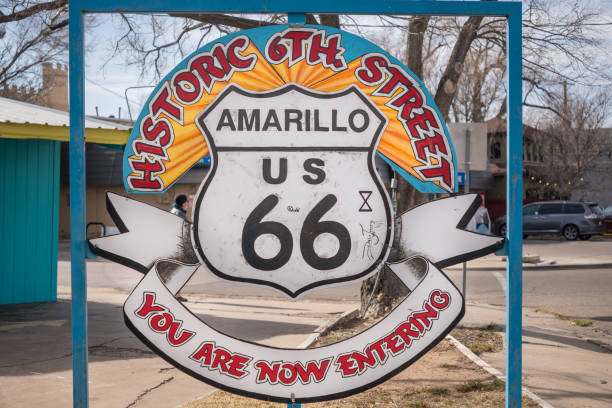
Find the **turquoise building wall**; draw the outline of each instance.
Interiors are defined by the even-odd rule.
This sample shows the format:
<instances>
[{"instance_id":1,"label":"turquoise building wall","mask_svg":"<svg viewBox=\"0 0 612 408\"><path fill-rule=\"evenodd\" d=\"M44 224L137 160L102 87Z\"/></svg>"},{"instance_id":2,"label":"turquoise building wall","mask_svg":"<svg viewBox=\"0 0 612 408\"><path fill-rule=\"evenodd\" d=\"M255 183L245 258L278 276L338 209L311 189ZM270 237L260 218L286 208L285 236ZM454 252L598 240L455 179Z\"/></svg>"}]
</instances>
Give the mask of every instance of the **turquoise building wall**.
<instances>
[{"instance_id":1,"label":"turquoise building wall","mask_svg":"<svg viewBox=\"0 0 612 408\"><path fill-rule=\"evenodd\" d=\"M0 304L54 301L57 297L57 261L60 154L60 142L47 140L25 139L0 139Z\"/></svg>"}]
</instances>

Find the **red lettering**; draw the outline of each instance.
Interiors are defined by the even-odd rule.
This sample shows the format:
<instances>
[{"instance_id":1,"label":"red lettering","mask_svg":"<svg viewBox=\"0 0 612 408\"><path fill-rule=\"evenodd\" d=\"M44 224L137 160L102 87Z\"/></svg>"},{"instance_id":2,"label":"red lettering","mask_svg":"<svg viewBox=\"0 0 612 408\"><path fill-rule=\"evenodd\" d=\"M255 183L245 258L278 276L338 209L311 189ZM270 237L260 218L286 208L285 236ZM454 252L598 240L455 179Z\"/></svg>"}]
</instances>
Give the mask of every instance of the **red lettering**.
<instances>
[{"instance_id":1,"label":"red lettering","mask_svg":"<svg viewBox=\"0 0 612 408\"><path fill-rule=\"evenodd\" d=\"M187 342L194 334L193 332L185 330L181 330L179 331L181 324L177 322L173 322L169 329L167 338L170 344L174 346L179 346Z\"/></svg>"},{"instance_id":2,"label":"red lettering","mask_svg":"<svg viewBox=\"0 0 612 408\"><path fill-rule=\"evenodd\" d=\"M171 314L164 312L166 313L157 314L153 316L150 320L151 327L155 330L159 332L164 332L168 330L173 322L173 318Z\"/></svg>"},{"instance_id":3,"label":"red lettering","mask_svg":"<svg viewBox=\"0 0 612 408\"><path fill-rule=\"evenodd\" d=\"M218 79L223 78L224 74L222 70L216 67L214 64L213 58L209 55L205 55L197 58L191 62L190 67L191 70L195 70L204 84L207 89L211 87L212 81L211 75Z\"/></svg>"},{"instance_id":4,"label":"red lettering","mask_svg":"<svg viewBox=\"0 0 612 408\"><path fill-rule=\"evenodd\" d=\"M303 49L303 42L309 38L312 34L312 32L298 31L289 31L283 35L283 37L291 40L292 44L292 54L291 56L292 60L297 60L302 57Z\"/></svg>"},{"instance_id":5,"label":"red lettering","mask_svg":"<svg viewBox=\"0 0 612 408\"><path fill-rule=\"evenodd\" d=\"M326 65L330 66L332 65L337 68L341 68L343 66L343 62L340 58L342 51L338 46L338 37L330 37L327 42L327 46L323 45L323 34L316 34L312 37L311 46L309 52L309 64L313 64L319 60L321 55L325 56L324 60Z\"/></svg>"},{"instance_id":6,"label":"red lettering","mask_svg":"<svg viewBox=\"0 0 612 408\"><path fill-rule=\"evenodd\" d=\"M195 352L189 357L193 360L199 362L202 367L207 367L212 370L216 369L224 374L236 377L242 377L248 373L244 370L251 358L237 354L232 353L220 347L217 348L213 342L205 342L200 345L196 352Z\"/></svg>"},{"instance_id":7,"label":"red lettering","mask_svg":"<svg viewBox=\"0 0 612 408\"><path fill-rule=\"evenodd\" d=\"M161 189L161 184L158 178L153 176L153 173L162 171L163 167L159 161L149 161L146 157L143 162L131 161L133 168L137 171L143 172L143 174L137 177L130 176L128 180L133 188L151 190L157 190Z\"/></svg>"},{"instance_id":8,"label":"red lettering","mask_svg":"<svg viewBox=\"0 0 612 408\"><path fill-rule=\"evenodd\" d=\"M386 57L380 54L370 54L362 59L361 66L354 72L358 80L367 85L383 84L371 95L380 95L392 98L386 105L398 112L397 117L405 126L407 135L415 145L415 155L424 165L417 169L424 179L438 178L441 187L449 191L452 187L451 163L443 157L449 154L446 142L446 137L438 118L438 114L425 105L425 101L418 83L398 65L390 63ZM414 113L422 107L424 113ZM429 159L428 150L435 158ZM434 161L440 164L434 168ZM395 96L398 89L403 89Z\"/></svg>"},{"instance_id":9,"label":"red lettering","mask_svg":"<svg viewBox=\"0 0 612 408\"><path fill-rule=\"evenodd\" d=\"M213 369L217 369L218 368L221 372L226 373L229 371L227 364L231 359L231 354L225 350L217 347L214 351L214 359L210 367Z\"/></svg>"},{"instance_id":10,"label":"red lettering","mask_svg":"<svg viewBox=\"0 0 612 408\"><path fill-rule=\"evenodd\" d=\"M345 354L337 357L336 363L343 376L350 376L354 375L357 371L355 367L355 360L348 360L351 358L351 354Z\"/></svg>"},{"instance_id":11,"label":"red lettering","mask_svg":"<svg viewBox=\"0 0 612 408\"><path fill-rule=\"evenodd\" d=\"M367 84L375 84L383 79L383 71L381 68L387 67L387 63L386 59L381 56L373 55L365 58L364 63L365 67L363 66L357 69L357 75L359 79L363 82Z\"/></svg>"},{"instance_id":12,"label":"red lettering","mask_svg":"<svg viewBox=\"0 0 612 408\"><path fill-rule=\"evenodd\" d=\"M240 377L246 374L245 368L247 364L251 359L237 354L233 354L228 373L233 376Z\"/></svg>"},{"instance_id":13,"label":"red lettering","mask_svg":"<svg viewBox=\"0 0 612 408\"><path fill-rule=\"evenodd\" d=\"M354 360L357 365L358 370L360 374L365 370L366 366L374 367L376 363L376 359L372 352L371 348L367 348L365 351L365 355L359 352L354 352L349 355Z\"/></svg>"},{"instance_id":14,"label":"red lettering","mask_svg":"<svg viewBox=\"0 0 612 408\"><path fill-rule=\"evenodd\" d=\"M311 361L306 363L306 368L304 368L302 364L298 362L296 365L296 370L300 379L303 384L307 384L311 382L311 375L315 382L319 382L323 380L327 371L331 358L327 358L329 359L321 360L319 363Z\"/></svg>"},{"instance_id":15,"label":"red lettering","mask_svg":"<svg viewBox=\"0 0 612 408\"><path fill-rule=\"evenodd\" d=\"M429 131L431 127L437 128L436 119L432 112L428 109L424 109L423 114L417 115L412 119L406 122L406 124L410 132L412 138L420 139L420 133L417 129L417 125L422 131Z\"/></svg>"},{"instance_id":16,"label":"red lettering","mask_svg":"<svg viewBox=\"0 0 612 408\"><path fill-rule=\"evenodd\" d=\"M165 150L160 147L139 141L134 142L134 149L136 153L140 155L142 153L154 155L160 157L165 157Z\"/></svg>"},{"instance_id":17,"label":"red lettering","mask_svg":"<svg viewBox=\"0 0 612 408\"><path fill-rule=\"evenodd\" d=\"M279 34L278 36L272 38L267 47L267 55L269 59L273 62L280 62L286 57L287 53L287 49L286 45L280 42L282 38Z\"/></svg>"},{"instance_id":18,"label":"red lettering","mask_svg":"<svg viewBox=\"0 0 612 408\"><path fill-rule=\"evenodd\" d=\"M441 177L443 182L448 186L451 186L451 174L450 163L444 158L439 158L440 162L440 166L439 167L421 170L420 171L424 176L428 178Z\"/></svg>"},{"instance_id":19,"label":"red lettering","mask_svg":"<svg viewBox=\"0 0 612 408\"><path fill-rule=\"evenodd\" d=\"M221 65L222 69L223 69L224 73L223 77L231 71L231 68L229 62L228 62L222 46L216 46L213 50L213 55Z\"/></svg>"},{"instance_id":20,"label":"red lettering","mask_svg":"<svg viewBox=\"0 0 612 408\"><path fill-rule=\"evenodd\" d=\"M182 110L180 106L173 102L170 98L170 93L169 88L167 82L160 90L151 104L150 109L153 117L157 117L160 112L164 112L172 119L176 121L181 121L182 115Z\"/></svg>"},{"instance_id":21,"label":"red lettering","mask_svg":"<svg viewBox=\"0 0 612 408\"><path fill-rule=\"evenodd\" d=\"M340 36L336 33L325 38L325 32L314 29L305 29L298 30L285 30L282 34L278 34L269 39L266 45L266 56L268 60L274 64L278 64L289 58L289 65L306 57L308 65L313 65L321 63L335 71L339 71L346 68L346 63L342 55L345 49L340 46Z\"/></svg>"},{"instance_id":22,"label":"red lettering","mask_svg":"<svg viewBox=\"0 0 612 408\"><path fill-rule=\"evenodd\" d=\"M384 342L385 342L387 348L394 354L396 354L403 350L404 347L401 343L400 338L395 334L397 333L391 333L384 338Z\"/></svg>"},{"instance_id":23,"label":"red lettering","mask_svg":"<svg viewBox=\"0 0 612 408\"><path fill-rule=\"evenodd\" d=\"M141 127L141 131L146 140L153 141L157 139L162 147L166 146L170 143L172 136L172 129L169 123L166 119L161 119L154 123L151 117L147 116L142 122Z\"/></svg>"},{"instance_id":24,"label":"red lettering","mask_svg":"<svg viewBox=\"0 0 612 408\"><path fill-rule=\"evenodd\" d=\"M438 311L433 308L429 303L425 303L425 308L428 311L424 312L418 312L413 314L414 318L423 322L424 325L429 329L431 326L431 319L437 319L438 315Z\"/></svg>"},{"instance_id":25,"label":"red lettering","mask_svg":"<svg viewBox=\"0 0 612 408\"><path fill-rule=\"evenodd\" d=\"M370 348L374 350L378 356L380 361L383 362L386 360L386 354L382 347L381 347L384 340L382 339L381 339L371 345Z\"/></svg>"},{"instance_id":26,"label":"red lettering","mask_svg":"<svg viewBox=\"0 0 612 408\"><path fill-rule=\"evenodd\" d=\"M160 312L165 310L163 307L155 303L154 302L155 298L155 294L148 292L143 292L143 302L139 309L135 311L136 315L142 318L146 318L150 313Z\"/></svg>"},{"instance_id":27,"label":"red lettering","mask_svg":"<svg viewBox=\"0 0 612 408\"><path fill-rule=\"evenodd\" d=\"M200 83L198 79L195 74L190 71L183 71L174 77L173 81L173 85L175 92L175 94L180 101L186 104L190 104L196 101L200 94Z\"/></svg>"},{"instance_id":28,"label":"red lettering","mask_svg":"<svg viewBox=\"0 0 612 408\"><path fill-rule=\"evenodd\" d=\"M258 371L256 379L258 383L264 382L275 383L278 381L278 375L280 367L280 363L275 363L271 365L265 361L258 361L255 365L255 367Z\"/></svg>"},{"instance_id":29,"label":"red lettering","mask_svg":"<svg viewBox=\"0 0 612 408\"><path fill-rule=\"evenodd\" d=\"M407 90L403 92L395 99L391 103L391 105L397 108L401 108L400 116L404 121L409 120L412 114L413 109L422 107L423 100L420 94L415 88L411 86Z\"/></svg>"},{"instance_id":30,"label":"red lettering","mask_svg":"<svg viewBox=\"0 0 612 408\"><path fill-rule=\"evenodd\" d=\"M393 66L388 66L387 70L390 74L387 80L384 84L377 92L387 95L391 95L398 85L403 85L407 89L412 87L412 81L405 76L400 70Z\"/></svg>"},{"instance_id":31,"label":"red lettering","mask_svg":"<svg viewBox=\"0 0 612 408\"><path fill-rule=\"evenodd\" d=\"M449 305L450 301L450 296L448 293L439 291L440 290L436 290L431 293L430 297L430 301L433 306L440 310L444 309Z\"/></svg>"},{"instance_id":32,"label":"red lettering","mask_svg":"<svg viewBox=\"0 0 612 408\"><path fill-rule=\"evenodd\" d=\"M245 58L237 51L240 49L244 49L247 42L245 38L238 38L230 43L228 47L228 54L227 54L230 64L237 68L248 68L256 58L256 55L252 54Z\"/></svg>"},{"instance_id":33,"label":"red lettering","mask_svg":"<svg viewBox=\"0 0 612 408\"><path fill-rule=\"evenodd\" d=\"M415 141L415 147L417 155L420 159L424 161L427 159L427 155L425 149L431 153L434 154L438 153L447 154L447 152L442 135L434 131L432 138L427 135L422 139Z\"/></svg>"},{"instance_id":34,"label":"red lettering","mask_svg":"<svg viewBox=\"0 0 612 408\"><path fill-rule=\"evenodd\" d=\"M411 323L416 326L417 330L422 333L424 330L424 328L420 321L413 319L415 318L411 316L408 320Z\"/></svg>"},{"instance_id":35,"label":"red lettering","mask_svg":"<svg viewBox=\"0 0 612 408\"><path fill-rule=\"evenodd\" d=\"M202 343L199 348L190 358L201 363L202 366L210 366L212 358L212 354L214 347L214 343Z\"/></svg>"},{"instance_id":36,"label":"red lettering","mask_svg":"<svg viewBox=\"0 0 612 408\"><path fill-rule=\"evenodd\" d=\"M412 328L412 323L404 322L395 330L395 334L399 335L405 343L407 348L409 347L413 339L417 339L420 337L420 333Z\"/></svg>"},{"instance_id":37,"label":"red lettering","mask_svg":"<svg viewBox=\"0 0 612 408\"><path fill-rule=\"evenodd\" d=\"M240 53L247 48L249 41L247 37L239 36L226 45L216 44L210 52L203 53L195 57L190 61L188 72L192 72L201 82L201 84L209 93L214 82L229 79L235 70L244 71L249 69L257 58L257 54L250 54L245 57ZM198 88L198 93L194 92L194 101L200 94ZM181 98L181 94L177 91L177 97ZM184 90L184 92L191 92L191 90ZM194 80L189 77L189 81Z\"/></svg>"},{"instance_id":38,"label":"red lettering","mask_svg":"<svg viewBox=\"0 0 612 408\"><path fill-rule=\"evenodd\" d=\"M287 385L294 384L292 383L296 380L297 374L295 367L291 364L286 363L282 365L282 370L279 371L279 373L278 377L281 383Z\"/></svg>"}]
</instances>

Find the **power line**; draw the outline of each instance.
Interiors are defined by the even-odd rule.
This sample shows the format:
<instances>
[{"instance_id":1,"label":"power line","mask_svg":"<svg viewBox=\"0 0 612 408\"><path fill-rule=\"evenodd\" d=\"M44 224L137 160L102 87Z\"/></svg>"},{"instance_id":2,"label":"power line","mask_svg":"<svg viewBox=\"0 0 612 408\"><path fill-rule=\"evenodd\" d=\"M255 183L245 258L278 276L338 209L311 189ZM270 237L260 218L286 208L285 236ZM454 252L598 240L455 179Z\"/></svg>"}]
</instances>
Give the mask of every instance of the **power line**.
<instances>
[{"instance_id":1,"label":"power line","mask_svg":"<svg viewBox=\"0 0 612 408\"><path fill-rule=\"evenodd\" d=\"M88 78L85 78L86 81L110 93L122 99L124 99L124 95L119 94L119 93L112 90ZM129 100L130 103L133 103L137 105L140 105L140 103L135 101Z\"/></svg>"}]
</instances>

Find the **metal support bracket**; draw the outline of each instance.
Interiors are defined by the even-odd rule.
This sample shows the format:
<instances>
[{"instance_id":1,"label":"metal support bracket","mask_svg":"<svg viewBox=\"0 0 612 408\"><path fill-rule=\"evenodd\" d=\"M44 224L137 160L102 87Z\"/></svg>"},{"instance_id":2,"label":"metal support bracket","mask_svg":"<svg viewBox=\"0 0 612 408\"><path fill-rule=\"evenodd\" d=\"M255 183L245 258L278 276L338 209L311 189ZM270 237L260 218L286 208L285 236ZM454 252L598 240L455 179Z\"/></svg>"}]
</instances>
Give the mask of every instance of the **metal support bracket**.
<instances>
[{"instance_id":1,"label":"metal support bracket","mask_svg":"<svg viewBox=\"0 0 612 408\"><path fill-rule=\"evenodd\" d=\"M291 25L297 25L302 26L306 24L306 13L288 13L288 23Z\"/></svg>"}]
</instances>

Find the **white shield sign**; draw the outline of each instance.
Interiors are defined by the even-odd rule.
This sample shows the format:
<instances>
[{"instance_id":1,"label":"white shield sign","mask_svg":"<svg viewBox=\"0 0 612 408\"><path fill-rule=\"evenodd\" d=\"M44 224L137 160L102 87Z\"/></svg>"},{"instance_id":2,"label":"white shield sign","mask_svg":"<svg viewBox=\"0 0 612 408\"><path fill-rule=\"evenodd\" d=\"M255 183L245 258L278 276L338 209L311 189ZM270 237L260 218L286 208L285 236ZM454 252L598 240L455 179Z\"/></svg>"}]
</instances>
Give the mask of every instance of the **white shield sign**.
<instances>
[{"instance_id":1,"label":"white shield sign","mask_svg":"<svg viewBox=\"0 0 612 408\"><path fill-rule=\"evenodd\" d=\"M455 195L423 204L393 218L388 196L373 163L377 153L402 177L423 192L455 192L456 166L452 144L440 113L423 84L401 63L376 46L349 33L326 27L284 25L257 28L223 37L192 54L168 74L151 95L132 132L124 154L124 181L128 192L164 192L204 156L210 154L211 167L198 192L192 212L194 222L133 199L107 192L107 209L121 233L90 240L91 251L146 274L124 303L124 317L129 328L158 354L191 376L220 388L251 397L288 403L311 402L340 398L371 388L409 366L447 334L464 314L464 298L439 268L485 255L503 245L503 239L464 231L480 202L480 195ZM294 298L315 287L366 278L385 264L411 292L384 318L360 334L336 343L305 350L270 347L227 336L194 314L175 297L202 265L223 279L270 286ZM404 259L396 263L387 262L392 236Z\"/></svg>"},{"instance_id":2,"label":"white shield sign","mask_svg":"<svg viewBox=\"0 0 612 408\"><path fill-rule=\"evenodd\" d=\"M200 189L195 205L193 239L200 258L215 274L226 279L268 285L294 298L313 287L361 278L375 271L388 256L393 227L390 203L373 164L374 155L387 119L369 99L354 85L334 93L318 93L295 84L290 84L268 92L251 92L234 85L228 86L196 120L212 154L212 169Z\"/></svg>"}]
</instances>

